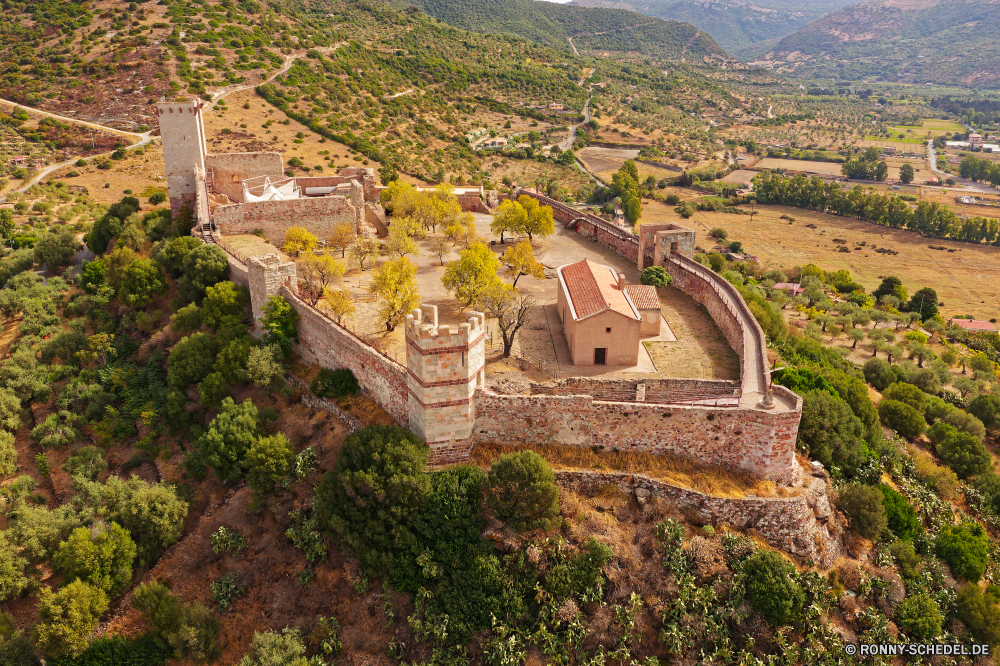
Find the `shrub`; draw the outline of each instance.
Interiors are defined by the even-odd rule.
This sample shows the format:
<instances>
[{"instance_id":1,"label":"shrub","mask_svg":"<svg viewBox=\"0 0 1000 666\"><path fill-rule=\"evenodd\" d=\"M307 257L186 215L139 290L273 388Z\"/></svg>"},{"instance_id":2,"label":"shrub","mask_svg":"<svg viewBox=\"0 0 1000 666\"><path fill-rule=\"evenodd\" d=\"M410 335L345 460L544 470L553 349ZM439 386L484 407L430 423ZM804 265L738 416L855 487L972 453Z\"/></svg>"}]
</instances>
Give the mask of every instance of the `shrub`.
<instances>
[{"instance_id":1,"label":"shrub","mask_svg":"<svg viewBox=\"0 0 1000 666\"><path fill-rule=\"evenodd\" d=\"M167 197L166 193L160 192L155 192L150 196L148 200L151 205L158 205L166 201Z\"/></svg>"},{"instance_id":2,"label":"shrub","mask_svg":"<svg viewBox=\"0 0 1000 666\"><path fill-rule=\"evenodd\" d=\"M910 540L898 540L890 545L889 550L895 561L898 569L903 579L908 580L912 580L916 578L920 562L920 558L916 553L913 545Z\"/></svg>"},{"instance_id":3,"label":"shrub","mask_svg":"<svg viewBox=\"0 0 1000 666\"><path fill-rule=\"evenodd\" d=\"M214 661L222 651L219 643L220 625L217 619L209 609L198 603L185 604L171 594L167 586L159 582L139 585L133 592L131 598L132 605L142 614L145 621L153 630L153 638L162 646L170 646L176 659L190 659L197 662Z\"/></svg>"},{"instance_id":4,"label":"shrub","mask_svg":"<svg viewBox=\"0 0 1000 666\"><path fill-rule=\"evenodd\" d=\"M398 426L369 426L347 436L334 469L325 474L316 491L321 524L336 533L354 552L363 566L379 573L391 571L397 550L410 548L417 542L407 524L430 489L430 481L424 470L428 456L427 448L419 438Z\"/></svg>"},{"instance_id":5,"label":"shrub","mask_svg":"<svg viewBox=\"0 0 1000 666\"><path fill-rule=\"evenodd\" d=\"M643 285L648 285L656 287L663 287L672 284L672 277L663 266L651 266L644 269L640 275L640 283Z\"/></svg>"},{"instance_id":6,"label":"shrub","mask_svg":"<svg viewBox=\"0 0 1000 666\"><path fill-rule=\"evenodd\" d=\"M296 324L299 318L297 311L282 296L272 295L265 306L261 323L264 340L269 344L277 345L285 357L290 356L293 343L298 341L296 329Z\"/></svg>"},{"instance_id":7,"label":"shrub","mask_svg":"<svg viewBox=\"0 0 1000 666\"><path fill-rule=\"evenodd\" d=\"M66 575L67 580L83 580L95 587L113 595L123 590L132 579L132 566L137 550L135 544L129 535L121 526L113 522L106 526L101 526L96 530L81 527L74 530L67 541L62 543L54 559L54 566Z\"/></svg>"},{"instance_id":8,"label":"shrub","mask_svg":"<svg viewBox=\"0 0 1000 666\"><path fill-rule=\"evenodd\" d=\"M170 323L171 329L182 334L189 334L198 331L202 323L202 315L201 308L192 303L180 308L170 319Z\"/></svg>"},{"instance_id":9,"label":"shrub","mask_svg":"<svg viewBox=\"0 0 1000 666\"><path fill-rule=\"evenodd\" d=\"M127 530L136 544L139 561L148 563L160 552L179 539L188 508L187 503L180 499L173 487L164 483L150 484L134 476L125 481L117 476L110 476L101 491L104 504L103 513L108 520L116 522Z\"/></svg>"},{"instance_id":10,"label":"shrub","mask_svg":"<svg viewBox=\"0 0 1000 666\"><path fill-rule=\"evenodd\" d=\"M744 582L747 598L750 602L772 625L782 626L791 622L803 605L805 596L797 580L797 572L794 566L779 554L770 550L759 550L745 560L740 569Z\"/></svg>"},{"instance_id":11,"label":"shrub","mask_svg":"<svg viewBox=\"0 0 1000 666\"><path fill-rule=\"evenodd\" d=\"M246 592L247 585L239 580L235 574L231 573L227 573L220 576L210 584L210 588L213 599L221 610L225 610Z\"/></svg>"},{"instance_id":12,"label":"shrub","mask_svg":"<svg viewBox=\"0 0 1000 666\"><path fill-rule=\"evenodd\" d=\"M798 435L799 446L808 451L811 457L819 461L829 468L833 465L840 467L849 475L853 474L863 460L862 447L862 438L864 434L864 425L843 400L824 390L815 390L804 393L803 406Z\"/></svg>"},{"instance_id":13,"label":"shrub","mask_svg":"<svg viewBox=\"0 0 1000 666\"><path fill-rule=\"evenodd\" d=\"M359 384L352 371L346 368L331 369L323 368L317 377L310 385L311 392L318 397L335 399L346 396L355 395L359 392Z\"/></svg>"},{"instance_id":14,"label":"shrub","mask_svg":"<svg viewBox=\"0 0 1000 666\"><path fill-rule=\"evenodd\" d=\"M986 428L995 428L1000 426L1000 396L992 394L984 394L976 397L968 404L968 411L982 422Z\"/></svg>"},{"instance_id":15,"label":"shrub","mask_svg":"<svg viewBox=\"0 0 1000 666\"><path fill-rule=\"evenodd\" d=\"M862 370L866 381L879 391L883 391L891 384L897 381L897 377L892 367L885 359L877 358L871 358L864 363Z\"/></svg>"},{"instance_id":16,"label":"shrub","mask_svg":"<svg viewBox=\"0 0 1000 666\"><path fill-rule=\"evenodd\" d=\"M714 228L709 231L709 236L718 240L726 240L728 236L728 232L722 228Z\"/></svg>"},{"instance_id":17,"label":"shrub","mask_svg":"<svg viewBox=\"0 0 1000 666\"><path fill-rule=\"evenodd\" d=\"M40 666L41 663L27 636L20 630L0 641L0 662L6 666ZM50 661L46 663L56 663Z\"/></svg>"},{"instance_id":18,"label":"shrub","mask_svg":"<svg viewBox=\"0 0 1000 666\"><path fill-rule=\"evenodd\" d=\"M183 259L181 266L182 276L179 281L180 296L187 301L200 304L205 295L208 288L226 279L229 271L228 263L225 252L215 244L202 244L190 251Z\"/></svg>"},{"instance_id":19,"label":"shrub","mask_svg":"<svg viewBox=\"0 0 1000 666\"><path fill-rule=\"evenodd\" d=\"M885 399L878 404L878 411L880 418L885 425L908 439L913 439L921 435L926 427L926 423L922 415L910 405L898 401Z\"/></svg>"},{"instance_id":20,"label":"shrub","mask_svg":"<svg viewBox=\"0 0 1000 666\"><path fill-rule=\"evenodd\" d=\"M886 511L883 502L883 495L878 489L868 487L858 483L853 483L845 486L841 489L837 501L837 508L842 511L849 520L851 529L862 537L873 540L877 538L887 526Z\"/></svg>"},{"instance_id":21,"label":"shrub","mask_svg":"<svg viewBox=\"0 0 1000 666\"><path fill-rule=\"evenodd\" d=\"M258 346L250 348L246 360L246 377L257 386L263 388L269 386L284 375L284 368L280 359L281 350L276 344L263 347Z\"/></svg>"},{"instance_id":22,"label":"shrub","mask_svg":"<svg viewBox=\"0 0 1000 666\"><path fill-rule=\"evenodd\" d=\"M279 633L275 631L255 632L247 654L239 661L239 666L293 666L300 663L305 663L306 647L298 631L286 629Z\"/></svg>"},{"instance_id":23,"label":"shrub","mask_svg":"<svg viewBox=\"0 0 1000 666\"><path fill-rule=\"evenodd\" d=\"M15 447L15 436L11 433L0 429L0 477L11 475L17 470L17 453Z\"/></svg>"},{"instance_id":24,"label":"shrub","mask_svg":"<svg viewBox=\"0 0 1000 666\"><path fill-rule=\"evenodd\" d=\"M211 535L210 539L212 546L213 553L218 554L230 554L239 555L247 546L244 536L239 531L220 526L216 532Z\"/></svg>"},{"instance_id":25,"label":"shrub","mask_svg":"<svg viewBox=\"0 0 1000 666\"><path fill-rule=\"evenodd\" d=\"M289 473L294 456L289 441L285 435L280 433L267 437L259 437L251 446L246 454L247 484L258 497L273 494L281 481Z\"/></svg>"},{"instance_id":26,"label":"shrub","mask_svg":"<svg viewBox=\"0 0 1000 666\"><path fill-rule=\"evenodd\" d=\"M895 609L895 619L898 626L914 641L925 641L939 636L942 632L943 616L936 602L925 593L904 598Z\"/></svg>"},{"instance_id":27,"label":"shrub","mask_svg":"<svg viewBox=\"0 0 1000 666\"><path fill-rule=\"evenodd\" d=\"M167 380L170 387L184 392L191 384L199 383L212 371L218 349L217 344L213 336L206 333L196 333L181 339L171 350L168 360Z\"/></svg>"},{"instance_id":28,"label":"shrub","mask_svg":"<svg viewBox=\"0 0 1000 666\"><path fill-rule=\"evenodd\" d=\"M56 657L66 654L78 655L87 647L90 635L96 630L101 616L107 610L108 600L104 591L78 580L70 583L56 592L47 587L42 587L38 609L38 621L33 628L34 643L39 651L51 657Z\"/></svg>"},{"instance_id":29,"label":"shrub","mask_svg":"<svg viewBox=\"0 0 1000 666\"><path fill-rule=\"evenodd\" d=\"M977 585L970 583L959 590L956 600L958 616L978 641L989 644L995 649L1000 645L1000 587L991 584L984 593Z\"/></svg>"},{"instance_id":30,"label":"shrub","mask_svg":"<svg viewBox=\"0 0 1000 666\"><path fill-rule=\"evenodd\" d=\"M492 464L488 479L488 493L487 506L494 516L519 531L549 528L558 516L558 493L553 472L547 462L535 452L528 450L503 455Z\"/></svg>"},{"instance_id":31,"label":"shrub","mask_svg":"<svg viewBox=\"0 0 1000 666\"><path fill-rule=\"evenodd\" d=\"M883 498L883 504L888 527L899 539L912 539L920 529L921 525L915 510L905 497L886 484L879 484L877 488L881 491Z\"/></svg>"},{"instance_id":32,"label":"shrub","mask_svg":"<svg viewBox=\"0 0 1000 666\"><path fill-rule=\"evenodd\" d=\"M0 531L0 602L16 597L28 586L30 581L25 574L25 568L28 562L8 539L6 531Z\"/></svg>"},{"instance_id":33,"label":"shrub","mask_svg":"<svg viewBox=\"0 0 1000 666\"><path fill-rule=\"evenodd\" d=\"M965 523L961 525L945 525L940 531L935 543L935 553L947 562L953 573L971 583L977 583L984 573L988 559L989 539L984 529L978 523Z\"/></svg>"},{"instance_id":34,"label":"shrub","mask_svg":"<svg viewBox=\"0 0 1000 666\"><path fill-rule=\"evenodd\" d=\"M152 636L143 636L133 639L126 639L118 636L107 638L100 638L93 641L77 658L73 659L68 656L47 660L47 666L110 666L118 664L132 666L165 666L167 659L173 656L173 651L168 647L160 646Z\"/></svg>"}]
</instances>

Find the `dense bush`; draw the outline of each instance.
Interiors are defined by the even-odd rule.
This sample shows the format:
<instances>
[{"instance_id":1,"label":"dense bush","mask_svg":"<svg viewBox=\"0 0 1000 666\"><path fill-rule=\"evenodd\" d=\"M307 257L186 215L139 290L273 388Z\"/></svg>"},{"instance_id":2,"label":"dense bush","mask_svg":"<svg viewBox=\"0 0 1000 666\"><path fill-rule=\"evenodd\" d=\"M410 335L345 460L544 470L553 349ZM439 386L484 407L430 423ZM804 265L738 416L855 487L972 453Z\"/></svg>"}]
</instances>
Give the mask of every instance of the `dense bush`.
<instances>
[{"instance_id":1,"label":"dense bush","mask_svg":"<svg viewBox=\"0 0 1000 666\"><path fill-rule=\"evenodd\" d=\"M488 477L488 488L487 507L494 516L518 531L550 528L559 515L558 494L554 475L548 463L535 452L529 450L505 454L493 462Z\"/></svg>"},{"instance_id":2,"label":"dense bush","mask_svg":"<svg viewBox=\"0 0 1000 666\"><path fill-rule=\"evenodd\" d=\"M66 580L82 580L112 595L119 593L128 585L132 578L132 566L137 551L135 543L126 531L117 524L112 522L106 526L102 525L97 528L78 528L73 531L68 539L62 543L54 559L54 566L66 575Z\"/></svg>"},{"instance_id":3,"label":"dense bush","mask_svg":"<svg viewBox=\"0 0 1000 666\"><path fill-rule=\"evenodd\" d=\"M862 369L866 381L879 391L883 391L890 385L898 380L893 368L886 360L879 358L871 358L864 363Z\"/></svg>"},{"instance_id":4,"label":"dense bush","mask_svg":"<svg viewBox=\"0 0 1000 666\"><path fill-rule=\"evenodd\" d=\"M640 275L640 283L643 285L648 285L656 287L663 287L672 284L672 277L663 266L651 266L644 269Z\"/></svg>"},{"instance_id":5,"label":"dense bush","mask_svg":"<svg viewBox=\"0 0 1000 666\"><path fill-rule=\"evenodd\" d=\"M200 450L206 464L213 468L216 476L220 481L231 483L240 479L246 466L247 453L256 440L259 428L259 417L257 408L249 398L240 404L236 404L231 397L226 397L222 402L219 412L199 441Z\"/></svg>"},{"instance_id":6,"label":"dense bush","mask_svg":"<svg viewBox=\"0 0 1000 666\"><path fill-rule=\"evenodd\" d=\"M318 397L335 399L345 396L358 394L360 387L356 378L351 370L344 368L333 369L323 368L317 377L310 385L310 390Z\"/></svg>"},{"instance_id":7,"label":"dense bush","mask_svg":"<svg viewBox=\"0 0 1000 666\"><path fill-rule=\"evenodd\" d=\"M899 382L895 382L886 387L882 392L885 399L902 402L910 406L918 412L923 413L926 405L926 394L917 387L911 384Z\"/></svg>"},{"instance_id":8,"label":"dense bush","mask_svg":"<svg viewBox=\"0 0 1000 666\"><path fill-rule=\"evenodd\" d=\"M877 538L887 526L886 510L883 503L883 494L876 488L871 488L858 483L853 483L845 486L840 490L837 500L837 508L845 514L849 521L851 529L860 536L873 540Z\"/></svg>"},{"instance_id":9,"label":"dense bush","mask_svg":"<svg viewBox=\"0 0 1000 666\"><path fill-rule=\"evenodd\" d=\"M99 638L94 641L76 658L66 656L47 660L46 666L114 666L118 665L139 666L164 666L173 653L171 649L159 645L152 637L144 636L129 640L116 635L108 638Z\"/></svg>"},{"instance_id":10,"label":"dense bush","mask_svg":"<svg viewBox=\"0 0 1000 666\"><path fill-rule=\"evenodd\" d=\"M264 339L268 344L277 345L285 357L290 356L293 343L298 342L297 331L298 313L287 300L280 296L272 295L265 306L261 324Z\"/></svg>"},{"instance_id":11,"label":"dense bush","mask_svg":"<svg viewBox=\"0 0 1000 666\"><path fill-rule=\"evenodd\" d=\"M796 567L772 550L759 550L744 561L740 569L744 582L747 598L753 606L757 610L774 626L783 626L789 624L800 610L805 600L805 595L798 582Z\"/></svg>"},{"instance_id":12,"label":"dense bush","mask_svg":"<svg viewBox=\"0 0 1000 666\"><path fill-rule=\"evenodd\" d=\"M17 453L15 447L15 436L11 433L4 430L0 430L0 477L11 475L17 470Z\"/></svg>"},{"instance_id":13,"label":"dense bush","mask_svg":"<svg viewBox=\"0 0 1000 666\"><path fill-rule=\"evenodd\" d=\"M273 494L281 481L289 473L294 455L288 439L284 434L279 433L271 436L257 438L246 453L247 484L258 497Z\"/></svg>"},{"instance_id":14,"label":"dense bush","mask_svg":"<svg viewBox=\"0 0 1000 666\"><path fill-rule=\"evenodd\" d=\"M935 553L946 561L954 574L971 583L978 583L984 572L988 561L989 537L981 525L974 523L965 523L961 525L946 525L940 530L935 543Z\"/></svg>"},{"instance_id":15,"label":"dense bush","mask_svg":"<svg viewBox=\"0 0 1000 666\"><path fill-rule=\"evenodd\" d=\"M208 288L226 279L229 271L228 262L225 252L215 244L203 244L190 251L183 259L181 266L182 275L178 284L181 297L190 302L200 303L205 296Z\"/></svg>"},{"instance_id":16,"label":"dense bush","mask_svg":"<svg viewBox=\"0 0 1000 666\"><path fill-rule=\"evenodd\" d=\"M218 349L217 344L213 336L206 333L195 333L190 336L181 339L171 350L168 360L168 368L167 379L171 388L183 391L190 385L200 382L212 371Z\"/></svg>"},{"instance_id":17,"label":"dense bush","mask_svg":"<svg viewBox=\"0 0 1000 666\"><path fill-rule=\"evenodd\" d=\"M864 432L864 425L847 404L838 397L825 390L815 390L804 393L803 406L798 435L799 446L809 453L812 458L819 461L829 468L835 465L843 469L846 474L852 475L863 460L862 439Z\"/></svg>"},{"instance_id":18,"label":"dense bush","mask_svg":"<svg viewBox=\"0 0 1000 666\"><path fill-rule=\"evenodd\" d=\"M398 426L369 426L346 437L334 469L325 474L317 489L318 506L322 523L352 549L364 568L380 574L392 571L397 551L413 549L416 539L408 524L430 487L430 480L424 472L428 455L427 448L419 438Z\"/></svg>"},{"instance_id":19,"label":"dense bush","mask_svg":"<svg viewBox=\"0 0 1000 666\"><path fill-rule=\"evenodd\" d=\"M247 289L227 280L208 287L202 305L202 319L205 324L217 332L230 328L240 328L245 329L242 319L243 311L249 303L249 293Z\"/></svg>"},{"instance_id":20,"label":"dense bush","mask_svg":"<svg viewBox=\"0 0 1000 666\"><path fill-rule=\"evenodd\" d=\"M937 452L946 465L951 469L961 478L965 479L981 474L992 467L992 456L980 440L974 436L960 431L946 424L938 423L933 426Z\"/></svg>"},{"instance_id":21,"label":"dense bush","mask_svg":"<svg viewBox=\"0 0 1000 666\"><path fill-rule=\"evenodd\" d=\"M255 632L247 653L239 662L239 666L292 666L305 663L306 647L298 631L287 629L281 632L273 631Z\"/></svg>"},{"instance_id":22,"label":"dense bush","mask_svg":"<svg viewBox=\"0 0 1000 666\"><path fill-rule=\"evenodd\" d=\"M1000 587L990 584L984 593L978 585L970 583L958 591L956 602L958 616L978 641L988 644L995 650L1000 645Z\"/></svg>"},{"instance_id":23,"label":"dense bush","mask_svg":"<svg viewBox=\"0 0 1000 666\"><path fill-rule=\"evenodd\" d=\"M982 422L986 428L995 428L1000 426L1000 396L992 394L984 394L976 397L968 403L968 411Z\"/></svg>"},{"instance_id":24,"label":"dense bush","mask_svg":"<svg viewBox=\"0 0 1000 666\"><path fill-rule=\"evenodd\" d=\"M878 406L878 411L880 418L885 425L908 439L913 439L920 436L926 428L926 423L921 413L908 404L893 400L883 399Z\"/></svg>"},{"instance_id":25,"label":"dense bush","mask_svg":"<svg viewBox=\"0 0 1000 666\"><path fill-rule=\"evenodd\" d=\"M806 368L798 368L786 367L773 371L772 376L774 383L784 386L801 395L811 391L825 391L839 398L839 395L830 382L819 374Z\"/></svg>"},{"instance_id":26,"label":"dense bush","mask_svg":"<svg viewBox=\"0 0 1000 666\"><path fill-rule=\"evenodd\" d=\"M150 484L134 476L125 481L117 476L110 476L101 490L103 505L102 514L110 521L114 521L126 529L136 544L138 560L147 563L151 561L161 552L180 538L184 520L187 516L188 504L179 498L175 489L164 482Z\"/></svg>"},{"instance_id":27,"label":"dense bush","mask_svg":"<svg viewBox=\"0 0 1000 666\"><path fill-rule=\"evenodd\" d=\"M888 528L900 539L912 539L921 528L920 522L912 505L899 493L886 484L878 484L878 488L883 496L883 502Z\"/></svg>"},{"instance_id":28,"label":"dense bush","mask_svg":"<svg viewBox=\"0 0 1000 666\"><path fill-rule=\"evenodd\" d=\"M70 583L56 592L47 587L42 587L38 609L38 621L33 628L33 637L36 648L45 655L56 657L67 654L78 655L88 646L90 636L97 627L101 616L108 609L108 600L104 591L78 580Z\"/></svg>"},{"instance_id":29,"label":"dense bush","mask_svg":"<svg viewBox=\"0 0 1000 666\"><path fill-rule=\"evenodd\" d=\"M198 603L184 603L170 593L169 588L161 583L150 583L137 586L131 595L131 603L143 616L144 621L153 629L153 637L160 646L170 648L176 659L190 659L196 662L214 661L220 654L219 638L221 627L217 619L209 609Z\"/></svg>"},{"instance_id":30,"label":"dense bush","mask_svg":"<svg viewBox=\"0 0 1000 666\"><path fill-rule=\"evenodd\" d=\"M29 580L25 574L25 568L29 563L8 540L6 532L0 530L0 602L16 597L28 586Z\"/></svg>"},{"instance_id":31,"label":"dense bush","mask_svg":"<svg viewBox=\"0 0 1000 666\"><path fill-rule=\"evenodd\" d=\"M905 598L899 603L895 610L895 619L898 626L914 641L927 641L941 635L943 620L943 616L937 604L926 592Z\"/></svg>"},{"instance_id":32,"label":"dense bush","mask_svg":"<svg viewBox=\"0 0 1000 666\"><path fill-rule=\"evenodd\" d=\"M181 275L185 258L194 250L203 245L201 241L191 236L181 236L168 241L162 241L153 248L152 257L166 273L176 277Z\"/></svg>"}]
</instances>

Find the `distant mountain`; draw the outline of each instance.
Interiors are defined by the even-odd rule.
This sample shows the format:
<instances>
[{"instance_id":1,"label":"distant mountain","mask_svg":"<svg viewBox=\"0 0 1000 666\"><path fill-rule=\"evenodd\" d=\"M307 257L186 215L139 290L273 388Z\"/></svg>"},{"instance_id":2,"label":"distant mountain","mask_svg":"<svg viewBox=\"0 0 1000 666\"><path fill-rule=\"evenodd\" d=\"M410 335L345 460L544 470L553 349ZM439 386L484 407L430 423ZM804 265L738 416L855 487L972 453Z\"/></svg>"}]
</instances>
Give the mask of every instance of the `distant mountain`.
<instances>
[{"instance_id":1,"label":"distant mountain","mask_svg":"<svg viewBox=\"0 0 1000 666\"><path fill-rule=\"evenodd\" d=\"M515 35L543 45L585 53L603 54L608 52L635 53L670 60L696 62L705 60L719 62L731 60L724 49L707 33L688 23L661 20L625 9L613 8L588 8L527 0L416 0L415 4L432 16L460 28L476 32Z\"/></svg>"},{"instance_id":2,"label":"distant mountain","mask_svg":"<svg viewBox=\"0 0 1000 666\"><path fill-rule=\"evenodd\" d=\"M743 59L760 50L762 45L773 42L800 29L829 12L848 5L853 0L583 0L574 0L574 6L628 9L661 19L688 22L709 33L717 43L731 55Z\"/></svg>"},{"instance_id":3,"label":"distant mountain","mask_svg":"<svg viewBox=\"0 0 1000 666\"><path fill-rule=\"evenodd\" d=\"M771 67L778 73L793 76L847 80L868 79L917 83L930 82L973 86L1000 87L1000 0L869 0L839 10L782 39L766 53L754 60L753 64Z\"/></svg>"}]
</instances>

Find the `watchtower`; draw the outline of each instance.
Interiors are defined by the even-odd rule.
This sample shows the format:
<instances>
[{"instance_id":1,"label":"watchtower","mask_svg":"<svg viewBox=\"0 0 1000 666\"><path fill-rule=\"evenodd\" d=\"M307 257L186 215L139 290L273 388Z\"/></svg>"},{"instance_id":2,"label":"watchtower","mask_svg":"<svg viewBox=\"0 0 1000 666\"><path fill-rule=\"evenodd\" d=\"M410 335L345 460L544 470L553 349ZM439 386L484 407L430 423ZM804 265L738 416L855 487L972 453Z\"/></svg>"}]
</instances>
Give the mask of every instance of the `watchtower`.
<instances>
[{"instance_id":1,"label":"watchtower","mask_svg":"<svg viewBox=\"0 0 1000 666\"><path fill-rule=\"evenodd\" d=\"M163 148L167 184L172 214L177 215L184 205L194 206L197 189L196 169L206 174L205 157L207 151L203 115L204 101L195 99L173 101L164 99L156 104L156 113L158 117Z\"/></svg>"},{"instance_id":2,"label":"watchtower","mask_svg":"<svg viewBox=\"0 0 1000 666\"><path fill-rule=\"evenodd\" d=\"M471 447L471 437L475 419L475 387L485 384L485 319L483 313L471 312L466 323L456 326L438 325L437 306L422 305L406 318L405 331L407 350L407 380L409 399L410 429L425 440L430 450L430 463L435 464L455 462L467 458Z\"/></svg>"}]
</instances>

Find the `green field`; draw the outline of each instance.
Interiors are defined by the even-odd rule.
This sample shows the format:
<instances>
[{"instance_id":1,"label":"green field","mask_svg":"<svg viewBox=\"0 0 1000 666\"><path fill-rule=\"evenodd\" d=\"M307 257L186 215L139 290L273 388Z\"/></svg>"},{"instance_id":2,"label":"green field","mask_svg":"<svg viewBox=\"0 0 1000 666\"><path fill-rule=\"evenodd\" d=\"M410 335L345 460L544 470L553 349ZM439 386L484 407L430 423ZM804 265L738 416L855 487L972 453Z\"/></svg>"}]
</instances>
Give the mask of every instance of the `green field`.
<instances>
[{"instance_id":1,"label":"green field","mask_svg":"<svg viewBox=\"0 0 1000 666\"><path fill-rule=\"evenodd\" d=\"M965 132L965 127L955 121L936 119L923 119L920 125L897 125L889 126L890 137L872 135L864 137L868 140L888 140L903 143L926 143L928 132L932 135L939 135L943 133Z\"/></svg>"}]
</instances>

